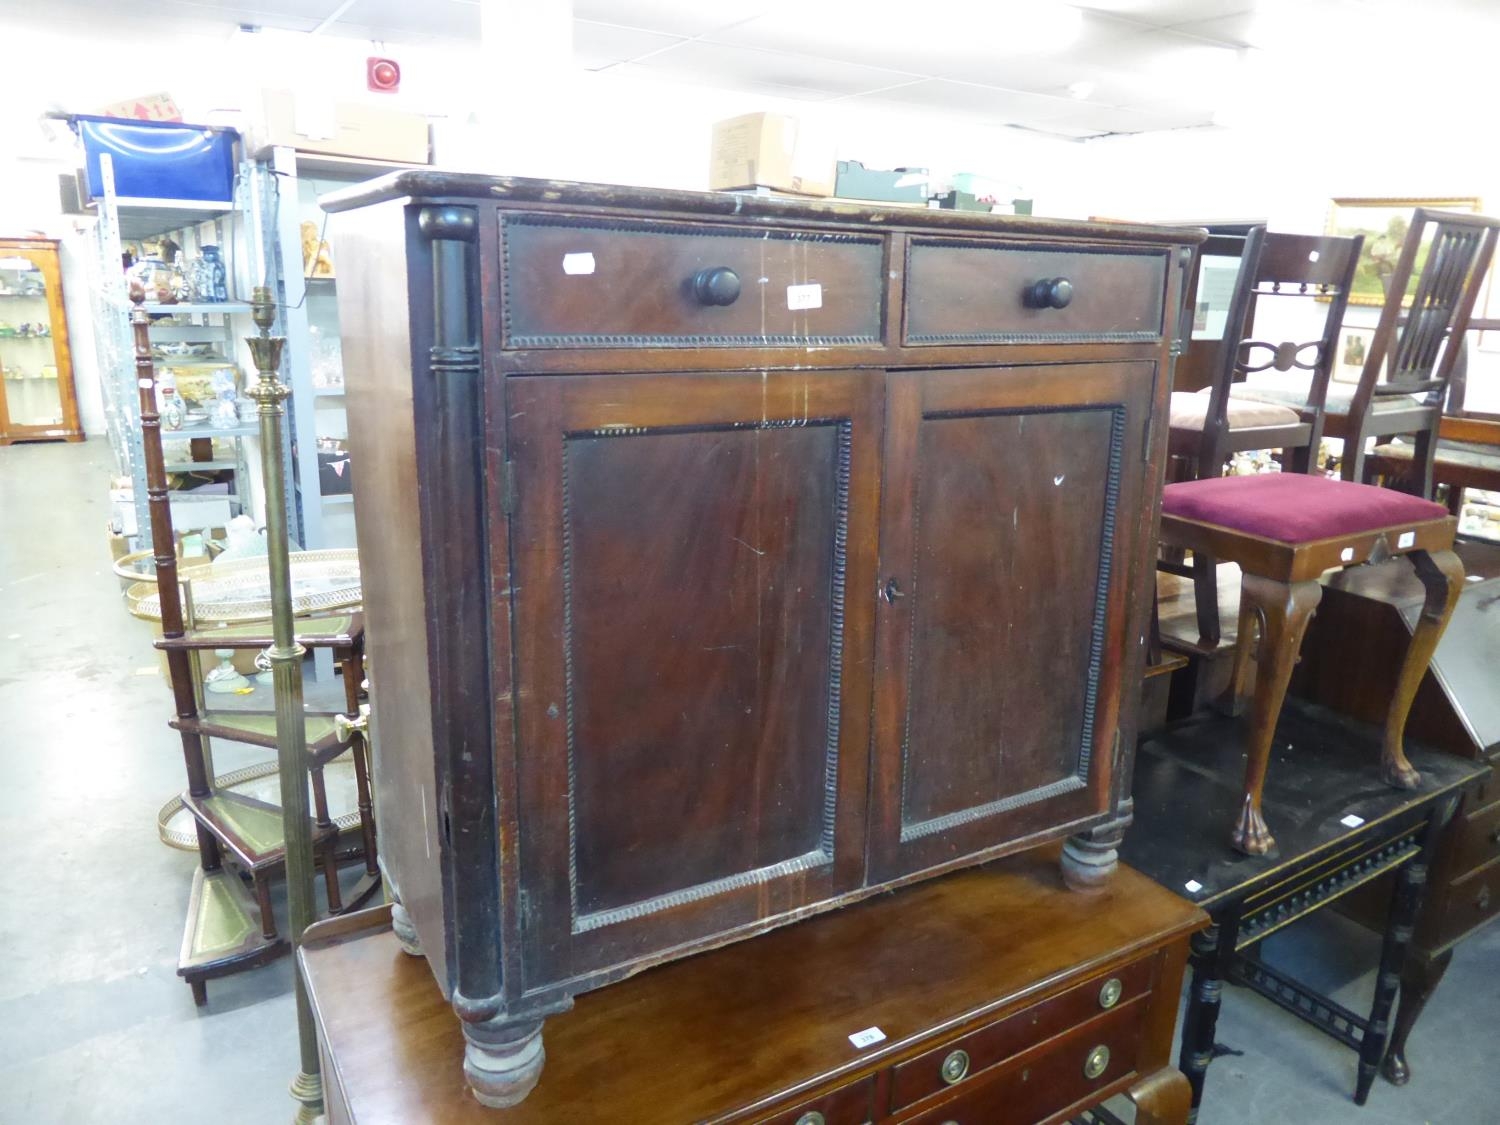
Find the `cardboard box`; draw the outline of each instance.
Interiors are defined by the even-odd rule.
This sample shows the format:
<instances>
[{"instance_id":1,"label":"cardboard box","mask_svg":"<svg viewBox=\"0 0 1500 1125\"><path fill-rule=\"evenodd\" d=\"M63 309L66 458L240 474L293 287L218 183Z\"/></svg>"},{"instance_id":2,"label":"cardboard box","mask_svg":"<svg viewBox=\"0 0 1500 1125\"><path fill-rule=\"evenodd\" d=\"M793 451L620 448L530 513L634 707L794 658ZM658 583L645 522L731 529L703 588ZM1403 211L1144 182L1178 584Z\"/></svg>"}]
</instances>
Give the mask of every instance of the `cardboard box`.
<instances>
[{"instance_id":1,"label":"cardboard box","mask_svg":"<svg viewBox=\"0 0 1500 1125\"><path fill-rule=\"evenodd\" d=\"M359 102L297 96L287 90L264 90L258 119L249 133L251 151L257 153L268 147L288 147L303 152L426 165L430 159L430 126L425 116Z\"/></svg>"},{"instance_id":2,"label":"cardboard box","mask_svg":"<svg viewBox=\"0 0 1500 1125\"><path fill-rule=\"evenodd\" d=\"M754 113L716 123L713 128L709 177L711 190L736 190L762 188L803 195L828 197L835 193L837 149L831 132L811 127L791 116L768 113Z\"/></svg>"}]
</instances>

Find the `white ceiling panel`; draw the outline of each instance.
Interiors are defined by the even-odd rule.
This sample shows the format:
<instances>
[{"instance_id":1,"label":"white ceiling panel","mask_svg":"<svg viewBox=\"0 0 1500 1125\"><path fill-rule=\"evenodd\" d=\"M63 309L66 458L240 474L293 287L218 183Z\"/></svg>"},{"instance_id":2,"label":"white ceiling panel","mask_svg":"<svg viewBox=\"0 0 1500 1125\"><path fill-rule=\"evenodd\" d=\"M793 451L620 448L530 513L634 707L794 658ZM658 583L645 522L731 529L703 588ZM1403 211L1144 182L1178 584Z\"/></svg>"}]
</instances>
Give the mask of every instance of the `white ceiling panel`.
<instances>
[{"instance_id":1,"label":"white ceiling panel","mask_svg":"<svg viewBox=\"0 0 1500 1125\"><path fill-rule=\"evenodd\" d=\"M751 82L820 93L823 99L872 91L913 81L916 76L902 72L807 56L741 48L703 41L687 41L678 46L646 58L641 65L654 72L698 79L708 84L743 89L742 83Z\"/></svg>"},{"instance_id":2,"label":"white ceiling panel","mask_svg":"<svg viewBox=\"0 0 1500 1125\"><path fill-rule=\"evenodd\" d=\"M982 120L994 124L1029 124L1043 122L1059 116L1074 108L1074 103L1068 100L939 79L931 79L849 100L854 104L883 104L944 111Z\"/></svg>"},{"instance_id":3,"label":"white ceiling panel","mask_svg":"<svg viewBox=\"0 0 1500 1125\"><path fill-rule=\"evenodd\" d=\"M749 0L733 5L721 5L708 0L573 0L573 15L577 19L637 28L688 37L699 36L753 18L772 6L773 0ZM508 0L508 2L528 2L528 0Z\"/></svg>"},{"instance_id":4,"label":"white ceiling panel","mask_svg":"<svg viewBox=\"0 0 1500 1125\"><path fill-rule=\"evenodd\" d=\"M1106 12L1158 27L1169 27L1188 22L1221 18L1254 9L1259 0L1085 0L1084 7L1097 11Z\"/></svg>"},{"instance_id":5,"label":"white ceiling panel","mask_svg":"<svg viewBox=\"0 0 1500 1125\"><path fill-rule=\"evenodd\" d=\"M449 41L477 43L480 35L480 5L469 0L423 0L419 5L407 0L356 0L329 29L330 33L346 37L369 38L390 42L436 42ZM301 5L303 10L328 7L327 0ZM267 0L250 0L255 5Z\"/></svg>"},{"instance_id":6,"label":"white ceiling panel","mask_svg":"<svg viewBox=\"0 0 1500 1125\"><path fill-rule=\"evenodd\" d=\"M574 20L574 59L583 69L598 70L623 62L635 60L683 43L683 37L581 20Z\"/></svg>"}]
</instances>

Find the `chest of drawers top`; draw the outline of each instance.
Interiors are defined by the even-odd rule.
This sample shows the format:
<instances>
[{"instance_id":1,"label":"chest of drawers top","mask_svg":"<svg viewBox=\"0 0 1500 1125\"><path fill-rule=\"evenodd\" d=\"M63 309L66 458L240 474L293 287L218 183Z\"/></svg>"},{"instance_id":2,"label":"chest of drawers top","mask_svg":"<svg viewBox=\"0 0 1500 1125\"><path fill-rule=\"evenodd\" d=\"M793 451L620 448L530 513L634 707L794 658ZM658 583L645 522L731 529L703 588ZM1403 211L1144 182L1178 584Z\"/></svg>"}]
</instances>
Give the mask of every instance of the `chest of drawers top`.
<instances>
[{"instance_id":1,"label":"chest of drawers top","mask_svg":"<svg viewBox=\"0 0 1500 1125\"><path fill-rule=\"evenodd\" d=\"M401 199L476 217L452 232L491 248L500 280L499 346L507 352L573 349L838 349L888 361L892 352L960 345L1158 342L1167 330L1163 297L1173 253L1198 239L1195 231L773 197L701 193L420 171L401 172L323 198L333 212Z\"/></svg>"}]
</instances>

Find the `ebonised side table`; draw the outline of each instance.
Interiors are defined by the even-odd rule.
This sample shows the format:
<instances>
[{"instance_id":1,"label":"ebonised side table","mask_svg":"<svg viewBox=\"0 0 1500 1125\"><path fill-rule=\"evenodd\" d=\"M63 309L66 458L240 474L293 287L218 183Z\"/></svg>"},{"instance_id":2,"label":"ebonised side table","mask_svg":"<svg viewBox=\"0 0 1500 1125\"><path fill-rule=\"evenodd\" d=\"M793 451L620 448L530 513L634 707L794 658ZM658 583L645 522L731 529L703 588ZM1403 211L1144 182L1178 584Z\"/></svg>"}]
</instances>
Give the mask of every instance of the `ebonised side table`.
<instances>
[{"instance_id":1,"label":"ebonised side table","mask_svg":"<svg viewBox=\"0 0 1500 1125\"><path fill-rule=\"evenodd\" d=\"M1240 720L1210 717L1192 719L1169 728L1139 747L1134 787L1136 820L1121 853L1129 864L1209 911L1213 924L1192 939L1192 977L1178 1064L1192 1085L1194 1122L1213 1049L1223 981L1248 987L1359 1053L1355 1103L1364 1105L1388 1043L1390 1015L1435 846L1463 791L1485 768L1451 756L1408 745L1408 756L1422 775L1421 787L1410 791L1391 789L1379 781L1380 730L1289 699L1277 728L1263 808L1278 845L1270 854L1254 857L1239 854L1225 842L1223 829L1241 802L1247 726ZM1396 872L1370 1014L1357 1014L1266 963L1253 948L1267 936L1389 872Z\"/></svg>"}]
</instances>

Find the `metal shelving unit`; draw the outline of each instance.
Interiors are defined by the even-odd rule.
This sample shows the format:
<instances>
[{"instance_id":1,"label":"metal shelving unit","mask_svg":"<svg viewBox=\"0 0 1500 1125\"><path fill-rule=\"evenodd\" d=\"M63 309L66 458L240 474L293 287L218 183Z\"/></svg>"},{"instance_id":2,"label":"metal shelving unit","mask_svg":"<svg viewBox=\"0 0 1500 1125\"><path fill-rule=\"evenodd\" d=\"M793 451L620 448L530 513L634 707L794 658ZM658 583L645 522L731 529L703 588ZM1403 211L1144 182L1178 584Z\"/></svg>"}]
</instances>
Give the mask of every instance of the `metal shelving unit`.
<instances>
[{"instance_id":1,"label":"metal shelving unit","mask_svg":"<svg viewBox=\"0 0 1500 1125\"><path fill-rule=\"evenodd\" d=\"M241 163L233 206L169 200L124 199L115 195L112 164L107 154L101 160L103 196L98 200L91 282L94 321L107 428L119 476L130 479L135 520L121 520L121 530L135 537L137 549L150 548L150 527L130 331L127 283L121 267L123 243L171 234L183 245L216 241L221 247L232 248L231 289L247 291L259 268L279 277L280 265L272 223L266 219L264 173L254 162ZM174 498L174 514L179 507L178 527L208 526L188 506L212 499L227 500L230 512L256 512L259 495L257 468L261 454L257 427L252 423L225 429L203 425L162 432L164 441L174 443L219 439L232 444L233 456L213 455L200 462L168 448L169 470L176 472L234 470L234 483L228 493L186 494ZM189 318L189 323L152 325L152 343L214 341L245 373L250 369L241 338L248 333L249 303L235 301L147 306L151 313ZM307 535L300 513L307 505L299 487L288 491L288 516L294 539L303 547L318 548L323 542ZM288 440L280 452L289 471L292 463L292 443ZM213 223L213 239L197 238L206 223ZM223 508L208 504L204 511L222 513Z\"/></svg>"}]
</instances>

